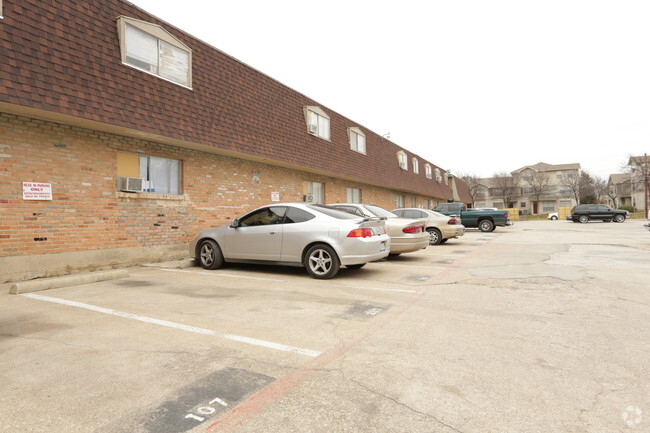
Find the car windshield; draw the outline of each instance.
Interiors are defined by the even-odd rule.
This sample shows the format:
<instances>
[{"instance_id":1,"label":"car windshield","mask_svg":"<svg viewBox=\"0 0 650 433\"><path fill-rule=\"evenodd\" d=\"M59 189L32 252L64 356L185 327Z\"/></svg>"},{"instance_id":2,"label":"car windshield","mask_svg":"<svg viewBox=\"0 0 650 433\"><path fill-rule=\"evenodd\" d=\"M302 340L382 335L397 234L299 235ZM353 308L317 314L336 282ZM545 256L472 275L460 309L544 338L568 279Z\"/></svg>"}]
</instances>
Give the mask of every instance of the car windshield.
<instances>
[{"instance_id":1,"label":"car windshield","mask_svg":"<svg viewBox=\"0 0 650 433\"><path fill-rule=\"evenodd\" d=\"M312 205L308 205L309 208L313 210L337 219L358 219L359 217L358 215L352 214L344 210L335 208L330 206L318 204L314 204Z\"/></svg>"},{"instance_id":2,"label":"car windshield","mask_svg":"<svg viewBox=\"0 0 650 433\"><path fill-rule=\"evenodd\" d=\"M378 206L372 205L364 205L365 209L372 213L373 214L378 217L387 217L391 218L393 217L397 217L397 215Z\"/></svg>"}]
</instances>

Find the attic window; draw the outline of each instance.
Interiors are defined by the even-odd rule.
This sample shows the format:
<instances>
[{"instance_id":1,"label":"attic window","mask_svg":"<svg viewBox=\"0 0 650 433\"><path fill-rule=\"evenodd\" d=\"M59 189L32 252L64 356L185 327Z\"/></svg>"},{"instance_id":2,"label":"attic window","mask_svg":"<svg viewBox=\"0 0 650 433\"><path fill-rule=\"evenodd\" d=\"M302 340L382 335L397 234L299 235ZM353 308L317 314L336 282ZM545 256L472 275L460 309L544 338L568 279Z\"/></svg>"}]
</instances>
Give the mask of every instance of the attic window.
<instances>
[{"instance_id":1,"label":"attic window","mask_svg":"<svg viewBox=\"0 0 650 433\"><path fill-rule=\"evenodd\" d=\"M313 106L304 107L304 112L307 129L308 134L317 136L326 140L330 140L330 119L326 112L319 107Z\"/></svg>"},{"instance_id":2,"label":"attic window","mask_svg":"<svg viewBox=\"0 0 650 433\"><path fill-rule=\"evenodd\" d=\"M418 159L414 157L413 159L412 157L412 163L413 171L415 174L419 174L419 164Z\"/></svg>"},{"instance_id":3,"label":"attic window","mask_svg":"<svg viewBox=\"0 0 650 433\"><path fill-rule=\"evenodd\" d=\"M442 177L440 169L436 168L435 170L436 178L437 182L442 182Z\"/></svg>"},{"instance_id":4,"label":"attic window","mask_svg":"<svg viewBox=\"0 0 650 433\"><path fill-rule=\"evenodd\" d=\"M403 170L408 170L408 158L405 152L403 151L398 151L397 154L398 161L399 167Z\"/></svg>"},{"instance_id":5,"label":"attic window","mask_svg":"<svg viewBox=\"0 0 650 433\"><path fill-rule=\"evenodd\" d=\"M351 150L364 154L366 154L366 139L365 135L359 128L355 127L349 127L348 131L350 146Z\"/></svg>"},{"instance_id":6,"label":"attic window","mask_svg":"<svg viewBox=\"0 0 650 433\"><path fill-rule=\"evenodd\" d=\"M427 179L432 179L432 168L430 164L425 164L425 175Z\"/></svg>"},{"instance_id":7,"label":"attic window","mask_svg":"<svg viewBox=\"0 0 650 433\"><path fill-rule=\"evenodd\" d=\"M118 20L118 33L120 40L121 59L123 63L135 68L183 86L191 88L191 49L181 42L160 26L131 18L120 16Z\"/></svg>"}]
</instances>

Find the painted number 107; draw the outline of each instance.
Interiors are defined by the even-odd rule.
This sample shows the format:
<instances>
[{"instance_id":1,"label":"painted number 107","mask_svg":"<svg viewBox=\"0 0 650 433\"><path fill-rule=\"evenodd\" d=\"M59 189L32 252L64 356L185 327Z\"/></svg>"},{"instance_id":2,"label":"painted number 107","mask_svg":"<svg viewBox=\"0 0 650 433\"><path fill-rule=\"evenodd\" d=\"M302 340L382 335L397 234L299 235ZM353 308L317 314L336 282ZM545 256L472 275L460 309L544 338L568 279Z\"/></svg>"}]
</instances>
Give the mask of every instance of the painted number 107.
<instances>
[{"instance_id":1,"label":"painted number 107","mask_svg":"<svg viewBox=\"0 0 650 433\"><path fill-rule=\"evenodd\" d=\"M195 411L200 415L196 415L192 413L186 415L184 419L191 419L195 420L199 422L203 422L205 420L205 416L211 415L216 412L215 408L211 406L202 406ZM226 402L219 398L215 398L208 403L211 405L218 404L226 408L228 405ZM204 416L198 416L203 414Z\"/></svg>"}]
</instances>

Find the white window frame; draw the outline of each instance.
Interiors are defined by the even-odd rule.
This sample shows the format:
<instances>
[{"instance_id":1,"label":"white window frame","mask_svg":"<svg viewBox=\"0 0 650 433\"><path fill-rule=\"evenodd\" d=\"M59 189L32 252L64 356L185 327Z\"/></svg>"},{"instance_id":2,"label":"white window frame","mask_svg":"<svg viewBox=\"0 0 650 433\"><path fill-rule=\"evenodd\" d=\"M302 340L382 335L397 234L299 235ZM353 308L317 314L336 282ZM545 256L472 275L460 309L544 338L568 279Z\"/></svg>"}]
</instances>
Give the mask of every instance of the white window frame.
<instances>
[{"instance_id":1,"label":"white window frame","mask_svg":"<svg viewBox=\"0 0 650 433\"><path fill-rule=\"evenodd\" d=\"M399 167L403 170L408 170L408 158L407 154L403 151L398 151L397 154L398 161Z\"/></svg>"},{"instance_id":2,"label":"white window frame","mask_svg":"<svg viewBox=\"0 0 650 433\"><path fill-rule=\"evenodd\" d=\"M362 197L362 190L359 188L353 188L347 187L346 192L347 203L361 203Z\"/></svg>"},{"instance_id":3,"label":"white window frame","mask_svg":"<svg viewBox=\"0 0 650 433\"><path fill-rule=\"evenodd\" d=\"M320 182L308 181L307 191L308 195L310 195L312 199L311 199L310 203L315 204L325 204L325 184Z\"/></svg>"},{"instance_id":4,"label":"white window frame","mask_svg":"<svg viewBox=\"0 0 650 433\"><path fill-rule=\"evenodd\" d=\"M174 195L182 195L182 160L172 158L160 157L155 155L143 154L134 154L127 152L119 152L123 154L132 155L138 159L138 178L142 179L142 192L147 193Z\"/></svg>"},{"instance_id":5,"label":"white window frame","mask_svg":"<svg viewBox=\"0 0 650 433\"><path fill-rule=\"evenodd\" d=\"M366 137L359 127L348 127L348 134L350 149L354 151L366 155Z\"/></svg>"},{"instance_id":6,"label":"white window frame","mask_svg":"<svg viewBox=\"0 0 650 433\"><path fill-rule=\"evenodd\" d=\"M0 0L0 19L1 19L5 18L3 16L3 9L2 0Z\"/></svg>"},{"instance_id":7,"label":"white window frame","mask_svg":"<svg viewBox=\"0 0 650 433\"><path fill-rule=\"evenodd\" d=\"M120 44L121 61L125 65L139 70L162 79L186 88L192 89L192 50L166 30L158 25L135 19L123 16L117 18L118 33ZM134 29L156 39L157 50L156 57L157 61L156 70L149 70L128 60L127 55L127 31L129 27ZM165 76L160 70L166 59L166 64L173 64L173 56L168 57L163 55L163 45L168 45L168 49L174 50L179 50L187 55L187 63L186 80L183 82L177 80L171 75Z\"/></svg>"},{"instance_id":8,"label":"white window frame","mask_svg":"<svg viewBox=\"0 0 650 433\"><path fill-rule=\"evenodd\" d=\"M305 106L303 109L308 133L326 140L330 141L330 116L323 110L319 107L315 106Z\"/></svg>"},{"instance_id":9,"label":"white window frame","mask_svg":"<svg viewBox=\"0 0 650 433\"><path fill-rule=\"evenodd\" d=\"M404 208L405 197L406 196L397 194L395 198L396 208Z\"/></svg>"},{"instance_id":10,"label":"white window frame","mask_svg":"<svg viewBox=\"0 0 650 433\"><path fill-rule=\"evenodd\" d=\"M439 183L443 182L442 181L442 177L440 169L436 168L435 170L436 180Z\"/></svg>"},{"instance_id":11,"label":"white window frame","mask_svg":"<svg viewBox=\"0 0 650 433\"><path fill-rule=\"evenodd\" d=\"M419 174L419 163L417 158L413 157L412 160L412 167L413 171L415 174Z\"/></svg>"},{"instance_id":12,"label":"white window frame","mask_svg":"<svg viewBox=\"0 0 650 433\"><path fill-rule=\"evenodd\" d=\"M430 164L425 164L425 175L427 179L432 179L432 168Z\"/></svg>"}]
</instances>

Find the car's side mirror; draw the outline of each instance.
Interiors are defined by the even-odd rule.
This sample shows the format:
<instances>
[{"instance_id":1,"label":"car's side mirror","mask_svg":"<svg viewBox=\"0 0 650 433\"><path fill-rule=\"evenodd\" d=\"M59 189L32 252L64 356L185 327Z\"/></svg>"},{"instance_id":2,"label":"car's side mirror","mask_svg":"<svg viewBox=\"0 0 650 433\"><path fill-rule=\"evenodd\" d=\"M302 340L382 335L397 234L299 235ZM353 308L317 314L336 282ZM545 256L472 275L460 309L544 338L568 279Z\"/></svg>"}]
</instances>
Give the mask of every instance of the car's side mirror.
<instances>
[{"instance_id":1,"label":"car's side mirror","mask_svg":"<svg viewBox=\"0 0 650 433\"><path fill-rule=\"evenodd\" d=\"M239 221L238 219L234 219L231 223L230 226L231 228L235 228L239 227Z\"/></svg>"}]
</instances>

